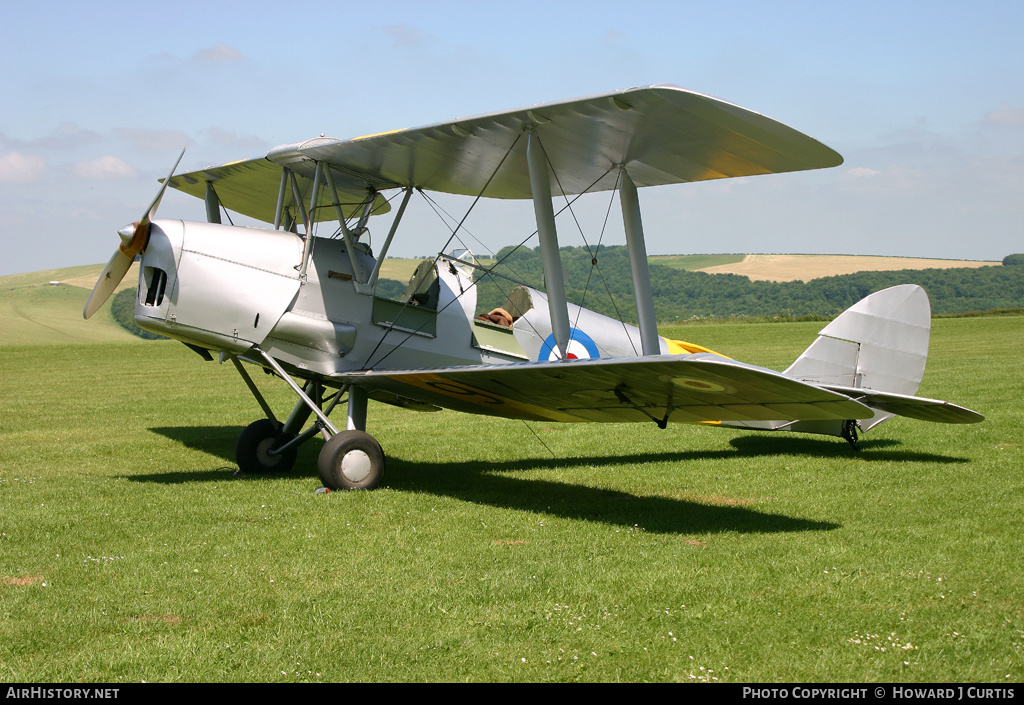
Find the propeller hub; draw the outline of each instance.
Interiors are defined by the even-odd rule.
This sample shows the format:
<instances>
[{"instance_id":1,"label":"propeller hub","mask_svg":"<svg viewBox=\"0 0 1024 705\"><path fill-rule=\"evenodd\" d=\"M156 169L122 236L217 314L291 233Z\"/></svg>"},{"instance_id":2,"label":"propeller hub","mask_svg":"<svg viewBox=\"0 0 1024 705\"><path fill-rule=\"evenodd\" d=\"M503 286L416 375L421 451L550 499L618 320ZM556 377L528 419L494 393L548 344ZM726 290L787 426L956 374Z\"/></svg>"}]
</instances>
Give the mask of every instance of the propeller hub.
<instances>
[{"instance_id":1,"label":"propeller hub","mask_svg":"<svg viewBox=\"0 0 1024 705\"><path fill-rule=\"evenodd\" d=\"M147 221L143 223L137 222L118 231L123 243L119 248L124 254L133 258L141 253L146 247L150 233L151 223ZM127 233L129 237L125 242L126 231L131 227L131 231Z\"/></svg>"}]
</instances>

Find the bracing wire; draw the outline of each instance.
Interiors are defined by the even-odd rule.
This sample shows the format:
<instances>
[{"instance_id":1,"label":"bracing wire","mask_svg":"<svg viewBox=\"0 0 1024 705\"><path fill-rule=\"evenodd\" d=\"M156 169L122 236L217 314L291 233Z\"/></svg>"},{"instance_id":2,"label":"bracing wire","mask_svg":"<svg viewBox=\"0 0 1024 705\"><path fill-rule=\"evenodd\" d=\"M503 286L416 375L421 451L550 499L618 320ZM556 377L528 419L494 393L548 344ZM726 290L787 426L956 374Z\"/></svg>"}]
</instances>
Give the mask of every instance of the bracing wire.
<instances>
[{"instance_id":1,"label":"bracing wire","mask_svg":"<svg viewBox=\"0 0 1024 705\"><path fill-rule=\"evenodd\" d=\"M552 456L553 458L557 458L557 456L554 452L544 441L528 423L523 418L522 423L544 447Z\"/></svg>"},{"instance_id":2,"label":"bracing wire","mask_svg":"<svg viewBox=\"0 0 1024 705\"><path fill-rule=\"evenodd\" d=\"M463 226L466 220L484 194L502 166L515 147L521 137L521 132L515 138L469 207L445 244L433 260L435 267L442 254L446 250ZM410 333L396 346L373 365L369 363L386 338L392 332L393 328L388 328L367 357L367 369L372 369L411 338L416 333ZM450 305L459 299L466 292L463 292L437 312L438 315ZM405 302L396 319L400 316L410 302Z\"/></svg>"},{"instance_id":3,"label":"bracing wire","mask_svg":"<svg viewBox=\"0 0 1024 705\"><path fill-rule=\"evenodd\" d=\"M484 272L485 276L497 277L501 277L517 283L517 285L529 285L524 282L520 282L510 277L506 277L492 270L501 264L516 251L532 238L537 235L537 230L534 230L516 246L509 250L504 257L497 260L491 267L487 268L479 267L480 270ZM414 335L418 333L422 327L422 324L419 328L412 332L408 332L404 338L390 351L386 353L378 360L371 364L370 361L378 350L391 329L388 329L378 342L375 347L367 357L367 362L366 369L373 369L380 364ZM614 167L610 167L609 169L596 179L586 188L569 200L567 204L555 214L556 217L572 206L573 203L587 193L595 186L603 180ZM461 296L477 285L478 281L473 281L467 289L443 307L437 311L438 315L461 298ZM418 189L420 193L429 203L430 199L425 193ZM440 253L434 258L435 264L441 255ZM479 200L479 195L474 201L470 208ZM464 216L460 222L465 223L466 216ZM452 238L449 238L448 243L450 243Z\"/></svg>"}]
</instances>

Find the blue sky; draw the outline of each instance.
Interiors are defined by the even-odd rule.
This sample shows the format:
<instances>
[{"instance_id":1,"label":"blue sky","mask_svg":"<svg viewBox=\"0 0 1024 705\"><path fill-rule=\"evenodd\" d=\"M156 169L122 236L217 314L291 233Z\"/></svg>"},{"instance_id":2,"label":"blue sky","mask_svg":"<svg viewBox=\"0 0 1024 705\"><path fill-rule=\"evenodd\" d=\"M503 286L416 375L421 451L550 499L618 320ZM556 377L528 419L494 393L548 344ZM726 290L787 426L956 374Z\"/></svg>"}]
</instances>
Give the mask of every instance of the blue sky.
<instances>
[{"instance_id":1,"label":"blue sky","mask_svg":"<svg viewBox=\"0 0 1024 705\"><path fill-rule=\"evenodd\" d=\"M589 2L328 2L30 2L0 1L0 275L106 261L118 243L116 229L140 217L182 147L188 145L182 170L259 156L270 148L321 134L342 138L652 83L671 83L722 98L773 117L821 140L844 155L845 165L828 170L641 190L649 251L654 254L760 252L869 254L995 260L1024 249L1024 3L1017 1L931 1ZM530 204L484 203L468 222L476 250L490 250L522 240L533 228ZM414 207L396 245L399 256L427 255L443 244L446 232L426 205ZM598 194L579 205L587 241L598 239L609 196ZM158 216L205 219L201 201L171 191ZM561 244L582 244L574 225L559 222ZM605 244L621 244L621 223L604 235ZM454 213L469 201L450 200Z\"/></svg>"}]
</instances>

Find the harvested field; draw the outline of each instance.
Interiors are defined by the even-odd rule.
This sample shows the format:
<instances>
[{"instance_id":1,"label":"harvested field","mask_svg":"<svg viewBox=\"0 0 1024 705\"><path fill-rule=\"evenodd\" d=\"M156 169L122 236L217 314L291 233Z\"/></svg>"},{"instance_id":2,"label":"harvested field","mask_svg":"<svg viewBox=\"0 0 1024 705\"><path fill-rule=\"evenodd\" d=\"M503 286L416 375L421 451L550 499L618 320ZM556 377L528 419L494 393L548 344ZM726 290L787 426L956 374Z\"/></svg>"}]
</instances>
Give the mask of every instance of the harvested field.
<instances>
[{"instance_id":1,"label":"harvested field","mask_svg":"<svg viewBox=\"0 0 1024 705\"><path fill-rule=\"evenodd\" d=\"M70 269L74 276L58 279L65 285L83 288L91 291L95 285L98 278L106 265L101 264L88 267ZM136 260L131 266L119 285L115 288L115 292L128 288L133 288L138 285L139 269L139 264Z\"/></svg>"},{"instance_id":2,"label":"harvested field","mask_svg":"<svg viewBox=\"0 0 1024 705\"><path fill-rule=\"evenodd\" d=\"M709 273L731 273L746 276L752 280L785 281L801 280L806 281L823 277L847 274L863 271L889 271L911 269L978 267L998 265L998 262L872 256L828 255L752 254L746 256L742 262L709 267L699 270Z\"/></svg>"}]
</instances>

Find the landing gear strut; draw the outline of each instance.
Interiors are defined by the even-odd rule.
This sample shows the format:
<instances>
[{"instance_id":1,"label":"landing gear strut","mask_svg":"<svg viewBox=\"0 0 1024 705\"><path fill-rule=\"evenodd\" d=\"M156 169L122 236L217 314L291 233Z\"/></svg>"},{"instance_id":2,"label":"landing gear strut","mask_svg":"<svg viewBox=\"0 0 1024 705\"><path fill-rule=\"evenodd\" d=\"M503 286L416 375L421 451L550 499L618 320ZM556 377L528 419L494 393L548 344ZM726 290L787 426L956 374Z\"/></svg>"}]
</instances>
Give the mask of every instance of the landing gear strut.
<instances>
[{"instance_id":1,"label":"landing gear strut","mask_svg":"<svg viewBox=\"0 0 1024 705\"><path fill-rule=\"evenodd\" d=\"M319 432L327 439L318 459L318 470L320 478L326 487L332 490L374 489L382 483L385 467L385 456L379 443L365 431L368 400L365 390L356 386L345 386L332 395L326 397L323 383L316 379L308 381L302 389L271 356L255 348L276 373L290 385L300 399L286 422L279 422L238 359L231 359L268 418L255 421L240 434L236 447L236 457L241 473L284 472L292 468L296 460L298 446ZM327 418L347 390L347 428L341 431ZM310 428L300 431L312 413L317 417Z\"/></svg>"},{"instance_id":2,"label":"landing gear strut","mask_svg":"<svg viewBox=\"0 0 1024 705\"><path fill-rule=\"evenodd\" d=\"M858 431L859 427L856 420L847 420L843 422L841 433L841 437L845 439L852 446L855 451L860 451L860 447L858 445Z\"/></svg>"}]
</instances>

